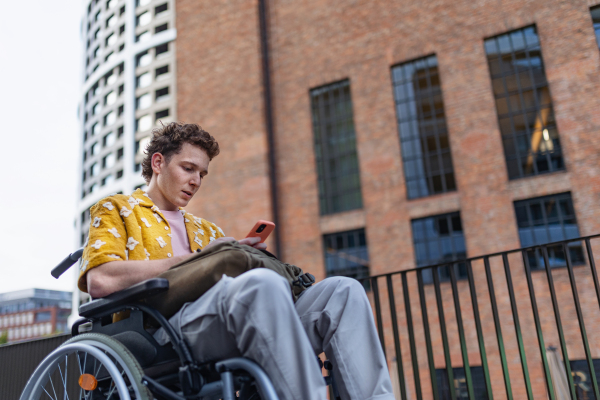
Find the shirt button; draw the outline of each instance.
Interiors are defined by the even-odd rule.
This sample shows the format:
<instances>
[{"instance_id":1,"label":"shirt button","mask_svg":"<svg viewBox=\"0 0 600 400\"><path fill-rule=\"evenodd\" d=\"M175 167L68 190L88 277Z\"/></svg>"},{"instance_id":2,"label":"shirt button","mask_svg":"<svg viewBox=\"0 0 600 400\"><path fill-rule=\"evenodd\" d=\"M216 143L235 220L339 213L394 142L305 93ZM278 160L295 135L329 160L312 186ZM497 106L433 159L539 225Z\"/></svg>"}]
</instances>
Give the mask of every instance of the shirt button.
<instances>
[{"instance_id":1,"label":"shirt button","mask_svg":"<svg viewBox=\"0 0 600 400\"><path fill-rule=\"evenodd\" d=\"M170 228L167 226L165 226L165 230L168 230Z\"/></svg>"},{"instance_id":2,"label":"shirt button","mask_svg":"<svg viewBox=\"0 0 600 400\"><path fill-rule=\"evenodd\" d=\"M172 256L171 253L168 253L167 256L170 257Z\"/></svg>"}]
</instances>

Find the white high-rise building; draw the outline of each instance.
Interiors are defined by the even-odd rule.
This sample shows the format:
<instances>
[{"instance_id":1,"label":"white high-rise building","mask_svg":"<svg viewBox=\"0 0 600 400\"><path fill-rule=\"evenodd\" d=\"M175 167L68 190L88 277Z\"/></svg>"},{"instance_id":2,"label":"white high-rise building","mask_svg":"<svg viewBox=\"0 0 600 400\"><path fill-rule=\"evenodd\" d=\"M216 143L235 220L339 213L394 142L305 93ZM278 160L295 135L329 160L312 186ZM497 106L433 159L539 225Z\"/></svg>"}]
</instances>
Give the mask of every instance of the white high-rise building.
<instances>
[{"instance_id":1,"label":"white high-rise building","mask_svg":"<svg viewBox=\"0 0 600 400\"><path fill-rule=\"evenodd\" d=\"M101 198L114 193L129 193L145 184L141 174L141 163L143 152L152 130L159 121L166 123L176 119L175 41L176 37L174 0L92 0L86 2L81 24L82 54L83 68L81 98L79 109L81 150L77 215L76 219L77 247L82 246L87 236L89 227L89 208Z\"/></svg>"}]
</instances>

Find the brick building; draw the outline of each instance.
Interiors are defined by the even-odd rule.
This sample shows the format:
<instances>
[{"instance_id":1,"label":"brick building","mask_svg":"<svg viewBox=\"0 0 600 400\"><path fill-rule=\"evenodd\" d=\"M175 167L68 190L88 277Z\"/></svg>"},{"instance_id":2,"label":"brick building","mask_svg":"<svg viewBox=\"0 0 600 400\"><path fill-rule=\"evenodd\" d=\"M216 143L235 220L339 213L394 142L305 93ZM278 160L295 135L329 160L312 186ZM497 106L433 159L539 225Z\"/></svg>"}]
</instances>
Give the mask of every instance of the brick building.
<instances>
[{"instance_id":1,"label":"brick building","mask_svg":"<svg viewBox=\"0 0 600 400\"><path fill-rule=\"evenodd\" d=\"M71 292L39 289L27 289L0 294L0 334L5 334L9 342L28 340L39 338L53 334L64 333L69 331L67 320L71 312Z\"/></svg>"},{"instance_id":2,"label":"brick building","mask_svg":"<svg viewBox=\"0 0 600 400\"><path fill-rule=\"evenodd\" d=\"M586 235L600 233L600 54L599 49L600 13L598 0L562 1L479 1L393 2L360 0L332 3L313 0L300 2L268 1L263 21L259 2L177 0L176 5L177 119L197 123L216 136L223 151L213 162L200 194L189 206L190 211L218 224L229 236L242 237L258 218L277 221L278 256L315 274L319 278L340 273L361 277ZM553 272L571 360L583 359L577 327L569 324L574 309L565 268ZM522 325L535 399L546 397L532 316L524 311ZM600 326L591 276L586 268L575 268L589 332ZM547 344L558 344L543 275L533 272ZM525 387L519 380L518 344L507 339L506 350L515 398L525 398ZM487 341L494 394L505 393L495 344ZM499 310L511 314L506 289L498 288ZM565 253L558 249L549 255L551 267L564 265ZM461 366L460 344L450 343L453 367ZM422 383L429 375L425 353L418 351ZM465 326L471 325L469 298L462 298ZM567 249L575 262L584 251L575 244ZM516 274L515 291L527 290L526 281ZM528 310L527 295L516 298L519 310ZM473 365L477 365L478 351L476 344L468 349ZM475 282L486 293L485 277L475 272ZM592 357L600 358L600 343L592 339ZM540 255L530 255L531 269L540 268ZM435 308L431 286L426 287L427 304ZM433 358L438 369L445 365L439 350ZM410 370L406 376L409 394L415 391ZM447 316L449 329L457 329L451 309ZM405 328L399 333L405 350L409 345ZM467 331L468 346L477 340L473 329ZM452 303L452 293L443 289L444 302ZM419 309L414 303L415 325L421 323ZM432 334L435 349L441 348L439 334ZM489 314L483 329L494 333ZM469 287L459 279L461 297ZM427 384L423 383L423 398L431 396ZM404 351L404 364L411 364L410 352ZM493 261L491 271L501 271L502 265ZM422 335L416 339L419 350L423 348ZM439 322L431 312L431 326ZM408 287L417 287L412 275ZM514 333L511 321L504 327ZM456 276L465 277L457 265ZM399 310L400 322L407 316Z\"/></svg>"}]
</instances>

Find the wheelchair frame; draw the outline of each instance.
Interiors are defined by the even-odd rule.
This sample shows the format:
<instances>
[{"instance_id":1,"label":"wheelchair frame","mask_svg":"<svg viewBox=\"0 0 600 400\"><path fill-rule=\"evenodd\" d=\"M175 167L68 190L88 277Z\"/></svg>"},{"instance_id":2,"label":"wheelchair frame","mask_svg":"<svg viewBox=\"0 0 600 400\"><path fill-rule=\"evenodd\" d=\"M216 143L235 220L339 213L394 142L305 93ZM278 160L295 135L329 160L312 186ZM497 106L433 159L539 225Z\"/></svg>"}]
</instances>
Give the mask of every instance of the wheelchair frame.
<instances>
[{"instance_id":1,"label":"wheelchair frame","mask_svg":"<svg viewBox=\"0 0 600 400\"><path fill-rule=\"evenodd\" d=\"M103 298L95 299L78 307L81 318L72 325L72 338L46 357L31 376L21 396L20 400L38 400L43 389L51 399L51 394L44 387L44 382L51 378L51 370L58 368L65 395L67 391L67 356L76 353L80 376L78 385L83 388L81 379L86 371L86 363L82 362L78 352L89 354L106 367L105 373L115 382L107 399L117 390L121 400L130 399L130 389L137 398L145 398L140 393L146 390L159 399L174 400L244 399L253 400L256 391L262 400L275 400L279 399L269 378L263 369L252 360L240 357L209 363L197 363L184 339L178 334L165 317L155 309L143 303L144 299L169 290L169 281L163 278L152 278ZM162 327L171 341L162 347L145 328L145 324L150 320ZM51 272L56 279L81 257L83 249L79 249L67 257ZM323 364L319 358L319 363L329 371L329 376L325 377L326 384L331 385L333 398L340 399L331 371L333 366L327 361ZM129 318L113 322L112 315L125 310L130 312ZM92 324L89 332L79 332L81 326ZM64 355L64 377L60 366ZM85 399L97 398L84 394ZM132 388L128 388L125 378L129 381ZM117 364L124 370L120 373ZM240 396L236 398L236 390Z\"/></svg>"}]
</instances>

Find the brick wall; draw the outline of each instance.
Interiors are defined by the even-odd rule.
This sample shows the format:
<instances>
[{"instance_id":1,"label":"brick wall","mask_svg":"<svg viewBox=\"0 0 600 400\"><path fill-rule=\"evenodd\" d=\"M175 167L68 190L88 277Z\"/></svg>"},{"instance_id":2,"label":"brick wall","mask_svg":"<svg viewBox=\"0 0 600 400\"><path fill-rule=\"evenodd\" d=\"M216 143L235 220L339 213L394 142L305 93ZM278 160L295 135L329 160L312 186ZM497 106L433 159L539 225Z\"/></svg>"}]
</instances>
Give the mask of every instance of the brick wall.
<instances>
[{"instance_id":1,"label":"brick wall","mask_svg":"<svg viewBox=\"0 0 600 400\"><path fill-rule=\"evenodd\" d=\"M442 0L430 2L356 0L332 3L319 0L268 1L270 27L280 221L278 228L283 244L282 258L315 274L319 280L325 276L322 238L324 234L365 227L373 275L415 267L410 219L460 210L469 257L516 248L520 245L512 201L571 191L581 235L600 233L600 57L588 9L599 1L523 0L502 1ZM177 0L178 113L181 120L199 123L218 138L223 152L215 159L200 195L189 207L191 211L217 223L228 233L241 238L257 219L271 218L266 133L264 124L257 5L255 1L205 1ZM483 39L533 24L537 27L566 167L565 171L509 181L505 162ZM430 54L437 56L458 191L407 201L390 74L391 66ZM364 208L323 217L319 213L309 89L343 79L350 80ZM525 332L533 366L540 364L534 329ZM589 273L578 271L585 299L594 299ZM559 272L558 297L570 299L568 279ZM552 317L542 288L545 326L552 338ZM511 377L520 374L514 344L507 349L511 358ZM500 310L511 312L505 289L497 293ZM586 300L586 310L597 327L597 302ZM543 377L535 374L536 395L544 398ZM572 346L578 342L576 323L567 335ZM459 349L454 341L452 364L461 365ZM427 378L426 354L419 350L420 367ZM528 310L527 294L520 295L521 309ZM565 314L574 322L572 311L564 300ZM493 333L489 312L483 323ZM460 302L468 315L469 299ZM518 280L519 290L527 290L524 280ZM420 319L420 308L415 304L414 318ZM410 351L403 354L407 367L410 362ZM402 330L402 340L408 350L406 331ZM515 396L525 395L517 383ZM477 360L476 345L468 351ZM485 291L485 281L476 283ZM496 362L493 373L501 372ZM469 324L470 341L474 331Z\"/></svg>"}]
</instances>

